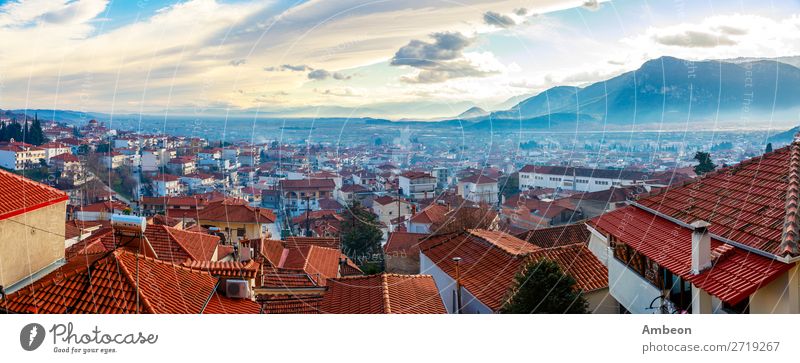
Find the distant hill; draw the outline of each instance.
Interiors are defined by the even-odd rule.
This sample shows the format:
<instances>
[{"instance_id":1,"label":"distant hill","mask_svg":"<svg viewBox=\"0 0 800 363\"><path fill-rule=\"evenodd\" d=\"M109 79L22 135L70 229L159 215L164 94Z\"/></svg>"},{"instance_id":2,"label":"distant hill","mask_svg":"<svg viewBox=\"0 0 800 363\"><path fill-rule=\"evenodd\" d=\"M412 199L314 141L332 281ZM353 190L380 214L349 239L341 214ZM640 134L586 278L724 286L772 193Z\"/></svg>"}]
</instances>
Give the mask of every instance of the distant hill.
<instances>
[{"instance_id":1,"label":"distant hill","mask_svg":"<svg viewBox=\"0 0 800 363\"><path fill-rule=\"evenodd\" d=\"M794 137L800 130L800 125L786 131L781 132L771 136L768 138L768 142L775 144L777 144L773 146L776 146L791 143Z\"/></svg>"},{"instance_id":2,"label":"distant hill","mask_svg":"<svg viewBox=\"0 0 800 363\"><path fill-rule=\"evenodd\" d=\"M716 61L705 61L691 62L671 57L662 57L644 63L639 69L584 87L561 86L552 88L524 100L508 110L495 112L491 116L495 119L529 119L553 113L575 113L585 115L614 124L691 121L709 120L715 117L737 116L746 106L750 112L769 112L773 110L795 110L800 108L800 69L787 63L764 60L736 63Z\"/></svg>"},{"instance_id":3,"label":"distant hill","mask_svg":"<svg viewBox=\"0 0 800 363\"><path fill-rule=\"evenodd\" d=\"M467 119L477 117L485 116L489 114L487 111L479 107L475 106L465 111L457 116L456 118L463 119Z\"/></svg>"}]
</instances>

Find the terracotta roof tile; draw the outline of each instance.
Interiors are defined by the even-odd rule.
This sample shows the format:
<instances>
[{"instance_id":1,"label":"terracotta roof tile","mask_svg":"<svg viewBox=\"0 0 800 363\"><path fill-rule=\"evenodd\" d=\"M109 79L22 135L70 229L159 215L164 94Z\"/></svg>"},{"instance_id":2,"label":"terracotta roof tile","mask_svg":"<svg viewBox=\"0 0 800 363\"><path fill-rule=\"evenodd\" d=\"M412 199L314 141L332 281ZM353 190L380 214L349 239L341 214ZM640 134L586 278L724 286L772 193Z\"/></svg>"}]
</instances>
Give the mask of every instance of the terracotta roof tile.
<instances>
[{"instance_id":1,"label":"terracotta roof tile","mask_svg":"<svg viewBox=\"0 0 800 363\"><path fill-rule=\"evenodd\" d=\"M0 220L7 219L17 215L69 200L67 194L54 188L45 185L6 171L0 169Z\"/></svg>"},{"instance_id":2,"label":"terracotta roof tile","mask_svg":"<svg viewBox=\"0 0 800 363\"><path fill-rule=\"evenodd\" d=\"M323 313L344 314L442 314L446 312L434 280L430 275L404 275L384 273L377 275L337 278L329 280L329 289L324 295L321 308Z\"/></svg>"},{"instance_id":3,"label":"terracotta roof tile","mask_svg":"<svg viewBox=\"0 0 800 363\"><path fill-rule=\"evenodd\" d=\"M69 261L65 266L23 289L11 294L0 304L0 308L13 312L54 313L163 313L167 314L204 313L258 313L260 307L254 301L230 299L217 294L215 290L217 280L209 274L121 250L112 252L78 257Z\"/></svg>"},{"instance_id":4,"label":"terracotta roof tile","mask_svg":"<svg viewBox=\"0 0 800 363\"><path fill-rule=\"evenodd\" d=\"M537 260L546 258L555 262L560 266L563 272L573 277L576 281L576 288L585 292L590 292L608 287L608 270L589 249L585 241L574 244L542 249L531 253L530 260Z\"/></svg>"},{"instance_id":5,"label":"terracotta roof tile","mask_svg":"<svg viewBox=\"0 0 800 363\"><path fill-rule=\"evenodd\" d=\"M590 233L584 223L572 224L554 227L538 229L524 232L517 235L517 237L542 248L556 247L578 243L586 243L590 237Z\"/></svg>"},{"instance_id":6,"label":"terracotta roof tile","mask_svg":"<svg viewBox=\"0 0 800 363\"><path fill-rule=\"evenodd\" d=\"M795 240L797 220L795 195L798 191L795 184L800 183L797 173L800 162L798 141L791 145L716 171L686 183L668 187L657 193L641 197L637 203L688 224L698 220L708 221L711 225L709 231L714 234L774 255L797 255Z\"/></svg>"},{"instance_id":7,"label":"terracotta roof tile","mask_svg":"<svg viewBox=\"0 0 800 363\"><path fill-rule=\"evenodd\" d=\"M731 252L722 242L712 238L711 248L719 256L712 267L699 274L691 274L691 247L692 231L688 228L634 206L629 206L605 214L590 221L598 230L631 247L673 273L687 280L723 301L734 305L794 266L794 263L787 264L735 247Z\"/></svg>"}]
</instances>

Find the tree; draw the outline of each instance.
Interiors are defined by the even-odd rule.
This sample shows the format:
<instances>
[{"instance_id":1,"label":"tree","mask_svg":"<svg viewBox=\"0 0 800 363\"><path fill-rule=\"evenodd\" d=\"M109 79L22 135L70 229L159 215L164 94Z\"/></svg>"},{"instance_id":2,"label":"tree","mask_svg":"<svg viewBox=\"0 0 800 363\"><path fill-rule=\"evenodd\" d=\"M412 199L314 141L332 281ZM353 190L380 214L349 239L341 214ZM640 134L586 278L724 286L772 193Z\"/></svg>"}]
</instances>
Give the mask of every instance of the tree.
<instances>
[{"instance_id":1,"label":"tree","mask_svg":"<svg viewBox=\"0 0 800 363\"><path fill-rule=\"evenodd\" d=\"M516 314L547 313L562 314L566 313L573 314L580 314L587 313L588 303L580 291L576 289L576 281L570 276L564 273L556 262L548 259L531 260L515 278L515 286L512 290L511 297L501 308L501 313Z\"/></svg>"},{"instance_id":2,"label":"tree","mask_svg":"<svg viewBox=\"0 0 800 363\"><path fill-rule=\"evenodd\" d=\"M444 221L440 223L433 223L430 228L432 234L439 235L453 233L459 233L471 229L492 229L498 214L488 205L484 204L477 206L461 206L456 210L450 213Z\"/></svg>"},{"instance_id":3,"label":"tree","mask_svg":"<svg viewBox=\"0 0 800 363\"><path fill-rule=\"evenodd\" d=\"M768 153L772 152L773 150L773 148L772 143L768 143L766 146L766 148L765 152Z\"/></svg>"},{"instance_id":4,"label":"tree","mask_svg":"<svg viewBox=\"0 0 800 363\"><path fill-rule=\"evenodd\" d=\"M38 120L38 116L36 116L30 126L27 132L27 143L35 145L40 145L44 144L47 140L42 130L40 121Z\"/></svg>"},{"instance_id":5,"label":"tree","mask_svg":"<svg viewBox=\"0 0 800 363\"><path fill-rule=\"evenodd\" d=\"M717 166L712 162L710 153L707 152L697 151L693 159L700 163L694 167L694 170L697 175L701 175L715 170Z\"/></svg>"},{"instance_id":6,"label":"tree","mask_svg":"<svg viewBox=\"0 0 800 363\"><path fill-rule=\"evenodd\" d=\"M513 173L508 175L505 175L499 178L498 183L500 190L501 195L508 198L520 192L519 185L519 178L518 173Z\"/></svg>"},{"instance_id":7,"label":"tree","mask_svg":"<svg viewBox=\"0 0 800 363\"><path fill-rule=\"evenodd\" d=\"M349 206L341 223L341 242L345 253L351 260L355 261L361 265L365 265L370 258L382 252L381 245L382 233L379 227L380 223L377 216L361 205L358 201L354 201Z\"/></svg>"}]
</instances>

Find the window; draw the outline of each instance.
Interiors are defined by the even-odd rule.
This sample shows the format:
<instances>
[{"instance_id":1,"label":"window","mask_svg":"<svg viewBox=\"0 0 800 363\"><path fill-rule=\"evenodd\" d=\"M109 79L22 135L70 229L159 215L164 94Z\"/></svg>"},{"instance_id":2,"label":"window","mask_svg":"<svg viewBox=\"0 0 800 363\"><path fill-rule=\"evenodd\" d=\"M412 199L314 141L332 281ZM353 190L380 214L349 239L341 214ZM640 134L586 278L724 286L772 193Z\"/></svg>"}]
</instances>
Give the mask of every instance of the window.
<instances>
[{"instance_id":1,"label":"window","mask_svg":"<svg viewBox=\"0 0 800 363\"><path fill-rule=\"evenodd\" d=\"M607 181L596 180L595 183L597 185L609 185L609 182Z\"/></svg>"},{"instance_id":2,"label":"window","mask_svg":"<svg viewBox=\"0 0 800 363\"><path fill-rule=\"evenodd\" d=\"M614 251L614 257L635 272L658 288L662 290L669 288L665 276L667 271L655 262L626 244L614 240L610 241Z\"/></svg>"}]
</instances>

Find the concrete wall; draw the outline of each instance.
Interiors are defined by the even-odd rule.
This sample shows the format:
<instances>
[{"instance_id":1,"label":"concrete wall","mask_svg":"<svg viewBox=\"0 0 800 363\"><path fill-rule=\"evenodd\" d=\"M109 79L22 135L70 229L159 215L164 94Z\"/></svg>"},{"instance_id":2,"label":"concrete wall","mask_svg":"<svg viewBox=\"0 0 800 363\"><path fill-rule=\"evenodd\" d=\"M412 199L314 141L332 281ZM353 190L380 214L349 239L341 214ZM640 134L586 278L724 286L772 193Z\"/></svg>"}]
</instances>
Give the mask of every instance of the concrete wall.
<instances>
[{"instance_id":1,"label":"concrete wall","mask_svg":"<svg viewBox=\"0 0 800 363\"><path fill-rule=\"evenodd\" d=\"M648 281L641 277L635 272L616 259L612 257L607 259L609 274L609 290L612 296L624 307L633 314L643 314L658 313L658 309L652 310L648 309L650 304L653 299L661 295L661 291L654 286Z\"/></svg>"},{"instance_id":2,"label":"concrete wall","mask_svg":"<svg viewBox=\"0 0 800 363\"><path fill-rule=\"evenodd\" d=\"M64 237L66 201L52 205L4 220L0 220L0 285L7 287L40 270L64 258Z\"/></svg>"},{"instance_id":3,"label":"concrete wall","mask_svg":"<svg viewBox=\"0 0 800 363\"><path fill-rule=\"evenodd\" d=\"M586 293L582 296L589 302L589 312L596 314L615 314L619 313L619 304L609 292L607 288Z\"/></svg>"},{"instance_id":4,"label":"concrete wall","mask_svg":"<svg viewBox=\"0 0 800 363\"><path fill-rule=\"evenodd\" d=\"M385 253L385 262L386 272L404 274L420 274L420 259L418 254L410 255L395 253Z\"/></svg>"},{"instance_id":5,"label":"concrete wall","mask_svg":"<svg viewBox=\"0 0 800 363\"><path fill-rule=\"evenodd\" d=\"M797 265L767 285L756 291L750 298L750 314L759 314L790 313L796 314L800 312L800 286L798 283L800 276L798 276L798 267Z\"/></svg>"}]
</instances>

